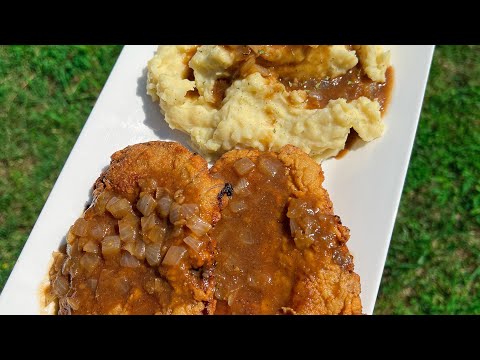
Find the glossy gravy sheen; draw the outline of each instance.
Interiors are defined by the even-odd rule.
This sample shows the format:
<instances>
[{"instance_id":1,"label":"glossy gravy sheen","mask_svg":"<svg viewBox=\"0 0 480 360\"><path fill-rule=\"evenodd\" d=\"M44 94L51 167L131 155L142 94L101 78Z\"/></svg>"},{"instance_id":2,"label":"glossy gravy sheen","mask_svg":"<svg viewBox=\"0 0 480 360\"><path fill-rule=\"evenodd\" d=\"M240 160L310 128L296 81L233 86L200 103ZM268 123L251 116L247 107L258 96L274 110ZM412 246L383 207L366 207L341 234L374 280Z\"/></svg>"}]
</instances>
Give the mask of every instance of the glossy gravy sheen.
<instances>
[{"instance_id":1,"label":"glossy gravy sheen","mask_svg":"<svg viewBox=\"0 0 480 360\"><path fill-rule=\"evenodd\" d=\"M380 83L371 80L358 65L346 73L345 75L334 78L315 79L315 78L302 81L292 81L289 79L279 79L288 90L306 90L308 95L307 102L308 108L314 109L318 109L326 107L329 101L341 98L345 99L349 102L363 96L372 99L377 99L383 116L388 106L393 82L393 68L389 67L386 72L386 82Z\"/></svg>"},{"instance_id":2,"label":"glossy gravy sheen","mask_svg":"<svg viewBox=\"0 0 480 360\"><path fill-rule=\"evenodd\" d=\"M235 54L236 62L229 70L230 74L229 78L216 80L214 88L215 103L217 107L221 105L226 90L235 79L243 78L254 72L258 72L265 77L273 77L283 84L288 91L297 90L304 90L308 93L307 107L311 109L320 109L326 107L329 101L341 98L351 101L363 96L372 99L378 99L383 116L388 106L393 85L393 68L389 67L386 72L386 80L383 84L371 80L362 69L359 63L344 75L334 78L320 77L316 66L306 60L310 57L315 57L318 61L327 62L329 55L325 47L312 48L304 45L265 45L263 46L224 46Z\"/></svg>"},{"instance_id":3,"label":"glossy gravy sheen","mask_svg":"<svg viewBox=\"0 0 480 360\"><path fill-rule=\"evenodd\" d=\"M287 177L282 171L270 179L255 169L245 178L250 182L247 194L235 193L227 208L222 211L222 218L213 231L211 235L217 242L218 255L215 276L217 284L216 289L216 299L226 301L218 304L217 313L251 314L256 313L276 313L280 307L288 303L294 275L292 271L293 262L279 266L279 258L281 254L293 260L293 254L296 250L287 235L288 230L285 209L288 199ZM233 184L237 184L240 177L236 175L233 169L227 169L222 174L226 181ZM240 201L245 202L247 208L235 214L231 210Z\"/></svg>"},{"instance_id":4,"label":"glossy gravy sheen","mask_svg":"<svg viewBox=\"0 0 480 360\"><path fill-rule=\"evenodd\" d=\"M288 169L272 155L264 154L255 160L255 168L246 175L239 176L232 167L223 167L221 174L225 180L234 185L234 194L227 208L222 211L222 218L210 234L217 242L218 253L215 273L216 283L217 314L273 314L282 313L282 308L292 306L292 293L297 279L310 273L321 264L334 262L347 269L353 266L350 255L338 247L334 216L320 213L309 199L292 199L288 184ZM267 160L278 170L274 176L262 170L261 162ZM240 179L249 183L245 190L238 192Z\"/></svg>"},{"instance_id":5,"label":"glossy gravy sheen","mask_svg":"<svg viewBox=\"0 0 480 360\"><path fill-rule=\"evenodd\" d=\"M139 197L132 204L112 191L103 191L85 212L84 217L77 220L68 233L66 253L62 251L54 254L54 263L50 270L51 289L46 301L58 299L58 313L63 315L70 314L148 314L165 313L169 309L179 304L190 303L193 289L200 288L207 275L202 273L202 266L211 251L205 246L206 236L198 236L194 243L197 247L193 250L182 240L188 234L184 219L172 224L172 209L177 206L180 212L184 208L177 204L166 190L155 186L153 181L147 180L140 194L151 199L153 205L145 216L137 209ZM113 198L127 201L124 214L113 216L107 208ZM164 266L172 248L182 251L182 255L177 257L174 265ZM167 199L173 204L168 212L162 211L160 202ZM117 239L117 246L113 247L107 252L107 239ZM126 223L127 234L123 236L119 226ZM182 284L176 288L171 285L177 281Z\"/></svg>"},{"instance_id":6,"label":"glossy gravy sheen","mask_svg":"<svg viewBox=\"0 0 480 360\"><path fill-rule=\"evenodd\" d=\"M100 241L92 238L89 234L93 224L101 224L104 230L103 237L107 236L118 235L118 229L117 220L108 213L98 213L95 206L87 210L85 217L87 224L87 234L83 237L74 237L67 246L68 259L61 253L56 254L55 262L50 272L53 285L62 275L66 280L69 276L73 286L69 289L66 297L62 297L59 301L60 314L86 314L99 313L103 314L114 313L125 306L131 295L133 302L130 310L132 314L146 314L161 310L157 302L156 296L152 290L149 295L144 286L151 283L153 290L155 279L155 270L147 265L139 263L136 268L124 267L120 265L121 252L108 257L102 256ZM97 248L96 252L88 253L81 250L88 241L95 241ZM96 264L91 266L83 266L82 259L85 255L95 259Z\"/></svg>"}]
</instances>

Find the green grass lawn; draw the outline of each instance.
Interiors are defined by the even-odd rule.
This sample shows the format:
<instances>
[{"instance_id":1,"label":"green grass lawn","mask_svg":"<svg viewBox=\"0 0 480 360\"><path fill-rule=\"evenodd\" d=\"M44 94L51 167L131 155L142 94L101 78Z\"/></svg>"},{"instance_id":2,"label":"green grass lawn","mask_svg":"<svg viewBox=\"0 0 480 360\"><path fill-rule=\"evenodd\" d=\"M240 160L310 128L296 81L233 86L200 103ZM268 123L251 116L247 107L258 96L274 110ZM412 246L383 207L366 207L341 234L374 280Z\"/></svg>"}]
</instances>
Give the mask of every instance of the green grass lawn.
<instances>
[{"instance_id":1,"label":"green grass lawn","mask_svg":"<svg viewBox=\"0 0 480 360\"><path fill-rule=\"evenodd\" d=\"M376 308L377 314L411 314L480 313L480 277L480 102L480 46L438 46L436 51L415 145ZM3 46L0 51L0 286L1 290L62 167L120 51L121 46L77 46L43 47Z\"/></svg>"}]
</instances>

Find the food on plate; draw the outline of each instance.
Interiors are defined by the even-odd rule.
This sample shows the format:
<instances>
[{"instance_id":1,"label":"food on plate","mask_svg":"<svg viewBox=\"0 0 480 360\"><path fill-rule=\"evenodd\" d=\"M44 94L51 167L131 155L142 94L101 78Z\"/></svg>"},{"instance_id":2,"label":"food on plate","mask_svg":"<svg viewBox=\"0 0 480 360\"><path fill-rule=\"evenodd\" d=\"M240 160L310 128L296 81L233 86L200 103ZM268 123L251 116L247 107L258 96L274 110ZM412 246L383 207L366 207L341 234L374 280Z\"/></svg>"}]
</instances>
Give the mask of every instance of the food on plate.
<instances>
[{"instance_id":1,"label":"food on plate","mask_svg":"<svg viewBox=\"0 0 480 360\"><path fill-rule=\"evenodd\" d=\"M215 282L216 314L361 314L362 309L360 297L360 278L354 271L353 258L346 245L349 238L349 231L334 214L332 203L327 192L322 186L324 178L321 166L298 148L289 145L284 147L277 153L254 150L234 150L226 153L217 161L211 170L215 177L220 177L234 187L228 205L222 210L221 219L209 234L217 243L216 267L214 272Z\"/></svg>"},{"instance_id":2,"label":"food on plate","mask_svg":"<svg viewBox=\"0 0 480 360\"><path fill-rule=\"evenodd\" d=\"M382 136L384 129L382 114L388 103L393 77L390 65L390 53L375 45L265 45L261 46L180 45L176 46L161 46L148 64L147 92L160 106L170 127L188 133L194 147L210 160L232 149L249 148L265 151L278 151L287 144L295 145L318 161L336 155L342 150L352 129L366 142Z\"/></svg>"},{"instance_id":3,"label":"food on plate","mask_svg":"<svg viewBox=\"0 0 480 360\"><path fill-rule=\"evenodd\" d=\"M91 205L71 227L66 237L66 251L55 252L49 274L50 284L47 298L57 304L57 314L361 314L359 275L354 273L353 259L346 245L350 232L334 214L332 204L322 184L324 179L321 166L301 150L291 145L284 146L278 153L253 150L233 150L224 154L209 171L206 161L177 143L156 141L130 146L113 154L111 164L96 181Z\"/></svg>"},{"instance_id":4,"label":"food on plate","mask_svg":"<svg viewBox=\"0 0 480 360\"><path fill-rule=\"evenodd\" d=\"M157 141L130 146L113 154L111 164L95 183L92 204L72 226L66 237L66 252L54 253L54 262L50 271L50 299L58 302L58 314L198 314L214 312L213 292L214 288L213 276L215 244L206 233L220 218L220 204L217 195L224 185L221 180L213 178L209 173L206 161L177 143Z\"/></svg>"}]
</instances>

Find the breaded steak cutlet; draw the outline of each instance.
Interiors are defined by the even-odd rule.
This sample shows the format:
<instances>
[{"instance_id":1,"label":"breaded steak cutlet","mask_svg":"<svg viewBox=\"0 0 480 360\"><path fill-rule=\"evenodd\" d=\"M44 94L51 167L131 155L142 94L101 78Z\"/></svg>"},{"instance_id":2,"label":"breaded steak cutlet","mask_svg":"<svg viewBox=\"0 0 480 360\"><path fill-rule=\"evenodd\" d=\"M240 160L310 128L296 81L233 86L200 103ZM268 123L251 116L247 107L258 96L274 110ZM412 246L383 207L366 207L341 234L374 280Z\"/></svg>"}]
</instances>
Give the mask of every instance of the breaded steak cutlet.
<instances>
[{"instance_id":1,"label":"breaded steak cutlet","mask_svg":"<svg viewBox=\"0 0 480 360\"><path fill-rule=\"evenodd\" d=\"M96 181L91 205L70 229L67 238L67 252L54 254L54 264L50 272L51 290L59 304L59 314L200 314L213 312L214 307L213 294L214 286L212 273L214 262L215 244L206 234L220 218L218 194L224 185L222 181L211 177L205 160L177 143L156 141L130 146L113 154L110 166Z\"/></svg>"},{"instance_id":2,"label":"breaded steak cutlet","mask_svg":"<svg viewBox=\"0 0 480 360\"><path fill-rule=\"evenodd\" d=\"M217 301L216 314L361 314L360 279L354 271L353 257L349 253L346 243L349 238L349 231L334 214L332 204L327 192L322 186L324 178L321 166L296 147L287 144L279 153L265 152L254 150L233 150L223 155L210 170L214 175L233 185L233 195L227 207L222 210L222 217L211 233L211 237L217 241L217 254L215 273L216 282L215 297Z\"/></svg>"}]
</instances>

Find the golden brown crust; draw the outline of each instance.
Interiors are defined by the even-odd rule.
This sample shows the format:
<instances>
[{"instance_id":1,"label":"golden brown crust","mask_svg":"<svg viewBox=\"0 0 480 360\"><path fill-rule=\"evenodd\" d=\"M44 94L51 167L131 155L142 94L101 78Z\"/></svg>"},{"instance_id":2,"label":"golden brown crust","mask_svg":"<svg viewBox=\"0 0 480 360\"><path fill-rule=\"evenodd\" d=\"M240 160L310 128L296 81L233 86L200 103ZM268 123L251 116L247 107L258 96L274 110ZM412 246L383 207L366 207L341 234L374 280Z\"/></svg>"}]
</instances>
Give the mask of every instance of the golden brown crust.
<instances>
[{"instance_id":1,"label":"golden brown crust","mask_svg":"<svg viewBox=\"0 0 480 360\"><path fill-rule=\"evenodd\" d=\"M185 198L184 202L198 204L200 209L199 217L213 225L220 219L220 211L217 196L224 184L219 179L213 179L210 175L207 162L200 156L191 152L180 144L172 142L153 141L130 146L113 154L111 163L108 169L100 176L95 185L95 195L104 190L112 190L124 196L129 200L137 198L140 191L138 181L143 178L154 179L160 187L168 189L172 195L181 190ZM214 278L210 276L204 280L201 287L196 287L194 283L185 279L183 275L175 269L163 269L170 285L174 290L173 299L170 306L164 313L181 314L200 314L205 311L208 313L213 312L213 300ZM214 266L215 241L211 241L207 245L210 255L204 265L205 269ZM182 242L180 239L173 244L181 246Z\"/></svg>"},{"instance_id":2,"label":"golden brown crust","mask_svg":"<svg viewBox=\"0 0 480 360\"><path fill-rule=\"evenodd\" d=\"M361 314L362 309L360 297L360 278L353 270L353 260L348 262L347 265L341 266L331 259L320 254L321 249L314 244L310 250L303 255L309 265L310 270L306 273L297 271L290 304L286 308L288 313L307 314ZM269 153L282 161L286 168L290 198L307 198L313 200L316 206L325 214L334 215L332 203L327 192L322 186L324 179L322 168L304 152L292 145L287 145L281 149L279 153ZM233 150L223 155L215 164L211 170L214 174L232 166L236 160L247 157L255 162L262 152L255 150ZM345 243L349 240L349 229L341 224L339 216L334 219L338 244L337 249L342 258L352 258Z\"/></svg>"},{"instance_id":3,"label":"golden brown crust","mask_svg":"<svg viewBox=\"0 0 480 360\"><path fill-rule=\"evenodd\" d=\"M103 190L112 190L131 200L136 198L140 191L137 181L143 178L152 178L156 180L159 186L169 189L172 194L179 190L183 190L186 201L199 204L201 217L207 221L214 223L219 220L220 214L216 197L223 185L221 181L212 179L208 171L208 164L202 157L190 151L176 142L151 141L126 147L125 149L115 152L111 157L111 163L107 170L95 181L94 198Z\"/></svg>"},{"instance_id":4,"label":"golden brown crust","mask_svg":"<svg viewBox=\"0 0 480 360\"><path fill-rule=\"evenodd\" d=\"M289 185L292 196L300 198L306 195L316 199L316 204L324 213L333 214L333 205L326 190L322 186L324 179L322 167L304 152L298 148L292 145L286 145L277 153L269 153L273 156L282 161L289 170ZM222 168L232 166L234 162L241 158L247 157L254 161L264 152L254 149L242 149L238 150L233 150L226 153L219 159L218 159L210 171L214 174L220 172ZM338 230L346 236L345 243L348 239L348 228L340 225Z\"/></svg>"},{"instance_id":5,"label":"golden brown crust","mask_svg":"<svg viewBox=\"0 0 480 360\"><path fill-rule=\"evenodd\" d=\"M320 264L317 270L313 273L301 278L296 284L292 304L292 308L299 314L325 314L332 315L336 314L351 315L353 314L358 315L362 313L362 307L360 297L360 279L358 275L352 271L348 271L341 269L338 265L330 264Z\"/></svg>"},{"instance_id":6,"label":"golden brown crust","mask_svg":"<svg viewBox=\"0 0 480 360\"><path fill-rule=\"evenodd\" d=\"M133 208L130 216L136 216L139 223L142 216L137 204L140 194L167 194L175 204L198 204L197 216L210 225L214 225L220 218L220 204L216 196L225 184L209 174L207 162L178 143L153 141L130 146L113 154L110 165L94 183L93 202L83 215L87 231L77 236L70 231L67 237L70 249L67 256L62 256L62 266L56 266L50 274L52 283L58 278L68 282L68 289L62 288L61 294L57 292L61 314L196 314L213 313L215 309L213 268L216 243L206 235L198 235L202 248L192 252L185 248L184 238L193 234L191 229L184 225L176 227L179 232L175 233L173 224L166 225L163 240L148 240L161 244L163 254L173 247L182 248L186 251L175 266L166 265L161 262L151 266L145 256L145 243L140 238L134 238L134 243L143 246L144 255L136 255L139 262L135 265L122 265L119 253L114 257L102 254L100 242L107 235L119 235L120 220L105 210L104 198L110 196L128 200ZM98 262L87 271L82 263L89 255ZM108 229L100 238L93 238L91 231L96 225L97 229ZM86 254L85 243L93 243L95 254ZM142 224L140 237L147 241ZM122 239L122 253L125 253L126 240ZM147 183L151 184L153 190L144 190ZM158 219L158 213L151 213Z\"/></svg>"},{"instance_id":7,"label":"golden brown crust","mask_svg":"<svg viewBox=\"0 0 480 360\"><path fill-rule=\"evenodd\" d=\"M222 203L217 196L224 185L223 181L211 175L227 167L231 167L237 159L247 157L255 161L264 153L257 150L235 150L227 153L219 159L210 172L205 160L177 143L154 141L130 146L113 154L111 163L94 184L94 204L84 214L84 220L94 221L98 215L93 206L101 194L108 191L135 203L140 193L139 180L154 179L159 188L166 188L171 195L181 190L185 203L199 204L199 217L213 225L219 220ZM111 284L120 279L131 279L129 297L123 304L113 301L112 292L109 287L92 292L86 288L86 278L75 275L70 271L70 285L68 293L60 301L64 313L73 313L65 299L87 294L93 305L78 308L78 313L116 313L121 314L148 313L153 307L158 314L211 314L215 312L216 301L213 295L215 286L213 272L216 255L216 240L205 235L208 239L205 249L206 255L199 266L198 258L188 258L181 267L168 267L150 268L144 263L138 268L124 268L101 259L102 267L96 269L95 277L100 283L105 276L112 280ZM340 265L335 261L321 254L324 249L314 244L311 248L299 253L303 254L302 269L296 272L291 301L279 312L303 314L361 314L359 276L353 272L353 261L348 261ZM324 178L321 167L306 154L294 146L289 145L282 148L279 153L269 153L284 164L288 183L288 196L292 199L309 198L325 214L333 215L333 207L327 192L322 186ZM336 248L340 257L347 259L352 258L345 244L349 237L349 230L341 224L339 216L334 218L335 232L338 242ZM165 291L157 298L145 294L143 278L161 277L159 285ZM187 228L185 235L172 238L168 246L182 246L184 236L190 234ZM62 276L61 265L51 275ZM284 261L291 264L298 260L292 258ZM103 297L109 300L103 305L99 299ZM280 257L287 255L281 252Z\"/></svg>"}]
</instances>

